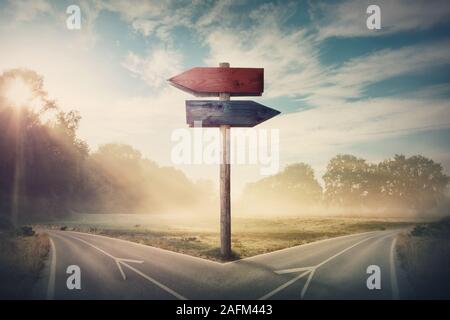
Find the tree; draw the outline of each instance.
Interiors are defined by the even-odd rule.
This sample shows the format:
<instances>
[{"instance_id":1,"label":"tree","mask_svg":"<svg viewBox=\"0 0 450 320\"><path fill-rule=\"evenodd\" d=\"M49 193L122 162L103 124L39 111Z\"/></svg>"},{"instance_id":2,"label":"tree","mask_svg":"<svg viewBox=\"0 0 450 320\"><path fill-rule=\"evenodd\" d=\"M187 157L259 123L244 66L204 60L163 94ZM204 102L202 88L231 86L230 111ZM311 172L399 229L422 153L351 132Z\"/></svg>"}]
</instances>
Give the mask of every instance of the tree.
<instances>
[{"instance_id":1,"label":"tree","mask_svg":"<svg viewBox=\"0 0 450 320\"><path fill-rule=\"evenodd\" d=\"M43 88L43 78L31 70L15 69L3 73L0 78L0 192L2 199L0 213L9 215L14 222L21 216L35 213L58 214L66 212L76 198L77 190L80 186L80 182L82 164L88 153L87 145L76 137L76 131L81 117L75 112L63 113L49 97Z\"/></svg>"},{"instance_id":2,"label":"tree","mask_svg":"<svg viewBox=\"0 0 450 320\"><path fill-rule=\"evenodd\" d=\"M325 187L325 198L328 204L345 207L353 207L390 210L394 209L424 211L435 207L445 196L445 190L450 180L443 172L442 166L427 158L419 155L408 158L402 155L396 155L391 159L384 160L378 164L369 164L363 159L350 155L339 155L330 160L324 177Z\"/></svg>"},{"instance_id":3,"label":"tree","mask_svg":"<svg viewBox=\"0 0 450 320\"><path fill-rule=\"evenodd\" d=\"M397 206L402 206L421 211L433 208L445 197L445 190L449 182L449 177L444 174L442 166L432 160L420 155L414 156L408 158L403 155L395 155L394 158L386 160L378 164L377 170L381 180L380 190L384 203Z\"/></svg>"},{"instance_id":4,"label":"tree","mask_svg":"<svg viewBox=\"0 0 450 320\"><path fill-rule=\"evenodd\" d=\"M372 191L371 196L375 188L373 187L374 167L368 164L364 159L356 157L352 155L337 155L329 161L326 172L323 177L325 184L325 201L329 204L340 206L361 206L369 197L369 191Z\"/></svg>"},{"instance_id":5,"label":"tree","mask_svg":"<svg viewBox=\"0 0 450 320\"><path fill-rule=\"evenodd\" d=\"M322 189L315 177L313 169L308 165L304 163L298 163L286 167L283 171L275 175L264 178L254 183L248 184L244 190L241 202L245 210L256 211L267 211L283 213L283 211L295 212L302 208L313 206L319 204L322 196Z\"/></svg>"}]
</instances>

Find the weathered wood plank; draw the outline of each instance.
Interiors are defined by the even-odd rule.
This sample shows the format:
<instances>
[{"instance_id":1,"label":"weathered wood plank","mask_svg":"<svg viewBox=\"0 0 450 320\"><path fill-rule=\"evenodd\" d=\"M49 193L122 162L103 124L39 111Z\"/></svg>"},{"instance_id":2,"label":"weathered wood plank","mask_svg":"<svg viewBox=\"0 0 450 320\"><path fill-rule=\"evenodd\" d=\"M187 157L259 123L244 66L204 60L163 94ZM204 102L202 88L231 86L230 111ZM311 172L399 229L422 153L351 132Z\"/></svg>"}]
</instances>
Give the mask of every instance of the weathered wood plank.
<instances>
[{"instance_id":1,"label":"weathered wood plank","mask_svg":"<svg viewBox=\"0 0 450 320\"><path fill-rule=\"evenodd\" d=\"M279 114L280 112L260 104L253 101L226 101L204 100L186 100L186 114L187 124L193 126L195 121L201 121L203 127L219 127L222 125L226 125L232 127L252 127Z\"/></svg>"},{"instance_id":2,"label":"weathered wood plank","mask_svg":"<svg viewBox=\"0 0 450 320\"><path fill-rule=\"evenodd\" d=\"M196 67L171 78L168 81L174 86L182 90L198 96L219 96L220 93L228 93L232 96L260 96L264 90L264 68L234 68Z\"/></svg>"},{"instance_id":3,"label":"weathered wood plank","mask_svg":"<svg viewBox=\"0 0 450 320\"><path fill-rule=\"evenodd\" d=\"M231 194L230 192L231 182L230 145L230 126L221 124L220 129L222 140L222 145L220 169L220 219L221 225L220 229L221 239L221 255L226 258L231 257L232 250L231 249ZM219 95L219 101L230 101L230 94L222 92ZM219 64L220 68L229 68L230 64L225 62Z\"/></svg>"}]
</instances>

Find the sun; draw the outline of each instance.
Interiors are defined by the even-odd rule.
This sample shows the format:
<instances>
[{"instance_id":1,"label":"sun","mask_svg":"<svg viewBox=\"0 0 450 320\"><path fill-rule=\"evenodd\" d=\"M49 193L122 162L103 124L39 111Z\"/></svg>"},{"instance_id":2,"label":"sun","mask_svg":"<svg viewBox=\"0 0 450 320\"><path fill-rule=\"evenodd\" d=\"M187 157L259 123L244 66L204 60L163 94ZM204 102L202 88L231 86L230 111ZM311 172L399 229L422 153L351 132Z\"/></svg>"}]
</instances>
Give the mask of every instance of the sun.
<instances>
[{"instance_id":1,"label":"sun","mask_svg":"<svg viewBox=\"0 0 450 320\"><path fill-rule=\"evenodd\" d=\"M23 107L30 103L34 98L33 92L31 88L23 79L19 78L13 78L7 83L5 87L4 96L10 104L15 107Z\"/></svg>"}]
</instances>

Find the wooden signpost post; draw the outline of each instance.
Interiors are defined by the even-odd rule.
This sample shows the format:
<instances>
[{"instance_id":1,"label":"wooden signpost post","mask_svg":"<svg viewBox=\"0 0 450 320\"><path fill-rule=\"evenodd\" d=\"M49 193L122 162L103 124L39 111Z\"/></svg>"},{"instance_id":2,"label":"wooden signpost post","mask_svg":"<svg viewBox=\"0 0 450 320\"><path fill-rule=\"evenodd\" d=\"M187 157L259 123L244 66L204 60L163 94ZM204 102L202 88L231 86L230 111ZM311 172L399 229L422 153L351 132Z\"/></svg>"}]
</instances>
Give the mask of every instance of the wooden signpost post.
<instances>
[{"instance_id":1,"label":"wooden signpost post","mask_svg":"<svg viewBox=\"0 0 450 320\"><path fill-rule=\"evenodd\" d=\"M221 228L221 253L224 258L229 258L231 254L231 216L230 181L230 127L252 127L279 114L281 112L252 101L230 101L230 96L261 96L264 89L264 68L230 68L229 63L221 63L219 68L194 68L169 79L170 84L180 89L201 97L217 96L220 100L186 100L186 117L188 125L193 126L195 122L201 122L203 127L219 127L221 132L221 142L222 148L220 170L220 203L221 213L220 218Z\"/></svg>"}]
</instances>

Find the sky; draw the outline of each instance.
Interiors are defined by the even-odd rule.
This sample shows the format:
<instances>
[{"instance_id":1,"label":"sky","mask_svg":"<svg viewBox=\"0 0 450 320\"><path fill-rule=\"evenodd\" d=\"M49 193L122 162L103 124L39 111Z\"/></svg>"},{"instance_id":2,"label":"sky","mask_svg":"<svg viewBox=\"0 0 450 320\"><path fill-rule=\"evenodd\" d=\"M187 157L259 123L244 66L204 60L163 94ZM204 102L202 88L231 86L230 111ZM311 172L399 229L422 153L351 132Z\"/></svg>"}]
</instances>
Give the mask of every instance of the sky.
<instances>
[{"instance_id":1,"label":"sky","mask_svg":"<svg viewBox=\"0 0 450 320\"><path fill-rule=\"evenodd\" d=\"M413 0L379 1L254 1L223 0L161 1L96 1L0 0L0 72L24 66L44 75L45 87L63 110L77 109L83 117L79 133L94 152L100 144L112 142L128 143L140 150L144 156L156 161L161 165L172 165L171 152L174 145L171 136L175 129L186 128L184 101L194 97L169 85L166 79L194 66L216 66L222 61L236 67L260 67L265 69L265 88L263 96L247 98L281 111L280 115L262 124L259 128L279 130L280 169L294 162L306 162L313 166L319 181L324 173L328 161L338 153L350 153L374 162L400 154L410 155L421 154L443 164L446 174L450 172L450 3L446 0L423 1ZM262 178L259 165L232 165L232 193L238 196L246 183ZM192 179L210 179L218 183L218 165L177 165ZM66 26L66 7L74 4L81 8L81 30L69 30ZM381 30L368 30L366 9L371 3L381 8Z\"/></svg>"}]
</instances>

